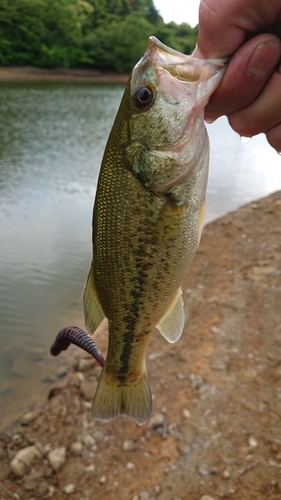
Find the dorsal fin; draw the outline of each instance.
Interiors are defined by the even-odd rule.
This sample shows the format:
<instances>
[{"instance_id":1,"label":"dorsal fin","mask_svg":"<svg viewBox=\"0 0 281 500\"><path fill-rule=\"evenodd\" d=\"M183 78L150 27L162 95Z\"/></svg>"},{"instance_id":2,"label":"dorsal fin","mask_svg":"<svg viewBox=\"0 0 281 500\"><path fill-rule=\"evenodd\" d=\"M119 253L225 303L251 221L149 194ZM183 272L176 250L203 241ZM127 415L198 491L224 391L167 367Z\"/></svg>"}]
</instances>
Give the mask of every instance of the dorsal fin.
<instances>
[{"instance_id":1,"label":"dorsal fin","mask_svg":"<svg viewBox=\"0 0 281 500\"><path fill-rule=\"evenodd\" d=\"M184 311L183 307L184 305L182 297L182 290L183 289L179 288L175 297L172 303L169 308L166 312L157 326L157 328L164 337L168 342L173 343L177 341L181 337L184 325L185 319Z\"/></svg>"},{"instance_id":2,"label":"dorsal fin","mask_svg":"<svg viewBox=\"0 0 281 500\"><path fill-rule=\"evenodd\" d=\"M89 273L84 294L83 302L84 306L84 319L85 323L88 333L93 334L105 317L104 313L97 294L94 278L94 271L92 266Z\"/></svg>"}]
</instances>

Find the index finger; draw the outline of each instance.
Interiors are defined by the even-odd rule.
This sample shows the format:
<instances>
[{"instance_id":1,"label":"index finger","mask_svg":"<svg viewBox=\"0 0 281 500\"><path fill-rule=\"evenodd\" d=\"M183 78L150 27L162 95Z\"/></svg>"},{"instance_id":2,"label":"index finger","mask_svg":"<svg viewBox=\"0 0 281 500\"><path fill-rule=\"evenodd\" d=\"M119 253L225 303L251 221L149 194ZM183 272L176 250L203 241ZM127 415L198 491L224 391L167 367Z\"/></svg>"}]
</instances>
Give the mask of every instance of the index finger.
<instances>
[{"instance_id":1,"label":"index finger","mask_svg":"<svg viewBox=\"0 0 281 500\"><path fill-rule=\"evenodd\" d=\"M275 69L281 56L281 43L279 39L273 35L267 34L262 34L250 40L239 49L231 59L219 87L211 97L210 101L206 108L205 117L207 121L212 121L223 114L227 115L248 105L256 99L266 84L272 73Z\"/></svg>"}]
</instances>

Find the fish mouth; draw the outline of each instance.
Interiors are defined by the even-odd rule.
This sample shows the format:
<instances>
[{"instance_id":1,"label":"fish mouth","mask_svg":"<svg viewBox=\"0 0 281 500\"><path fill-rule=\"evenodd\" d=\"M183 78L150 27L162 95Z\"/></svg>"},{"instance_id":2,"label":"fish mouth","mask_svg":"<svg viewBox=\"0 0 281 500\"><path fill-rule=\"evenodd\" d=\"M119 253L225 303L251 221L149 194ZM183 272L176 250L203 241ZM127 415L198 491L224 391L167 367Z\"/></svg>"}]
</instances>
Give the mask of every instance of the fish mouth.
<instances>
[{"instance_id":1,"label":"fish mouth","mask_svg":"<svg viewBox=\"0 0 281 500\"><path fill-rule=\"evenodd\" d=\"M199 59L189 55L184 54L166 45L160 41L154 36L150 36L148 44L148 47L144 55L143 60L148 61L152 64L158 76L159 92L167 102L177 103L181 100L186 101L189 111L186 124L179 138L174 142L168 145L160 145L153 149L156 151L170 152L172 156L179 154L183 151L189 139L192 128L190 123L201 113L208 102L211 95L219 84L226 67L228 59Z\"/></svg>"},{"instance_id":2,"label":"fish mouth","mask_svg":"<svg viewBox=\"0 0 281 500\"><path fill-rule=\"evenodd\" d=\"M184 54L174 49L169 47L160 41L154 36L149 37L148 47L143 59L149 59L154 66L159 75L163 70L169 72L172 77L181 82L194 83L196 88L200 83L208 81L208 86L204 89L208 99L219 83L222 75L226 68L228 60L227 58L221 59L202 59L194 58L193 56Z\"/></svg>"}]
</instances>

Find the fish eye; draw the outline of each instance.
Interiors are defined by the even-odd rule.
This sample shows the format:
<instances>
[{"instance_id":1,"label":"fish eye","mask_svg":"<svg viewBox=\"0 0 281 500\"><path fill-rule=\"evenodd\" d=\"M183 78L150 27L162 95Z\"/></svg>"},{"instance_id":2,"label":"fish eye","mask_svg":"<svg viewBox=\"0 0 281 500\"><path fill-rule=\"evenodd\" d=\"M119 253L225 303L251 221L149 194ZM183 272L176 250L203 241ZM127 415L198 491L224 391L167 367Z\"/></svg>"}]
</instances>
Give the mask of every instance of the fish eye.
<instances>
[{"instance_id":1,"label":"fish eye","mask_svg":"<svg viewBox=\"0 0 281 500\"><path fill-rule=\"evenodd\" d=\"M152 87L144 85L142 85L136 89L132 97L135 106L140 109L145 110L149 109L151 107L155 100L155 93Z\"/></svg>"}]
</instances>

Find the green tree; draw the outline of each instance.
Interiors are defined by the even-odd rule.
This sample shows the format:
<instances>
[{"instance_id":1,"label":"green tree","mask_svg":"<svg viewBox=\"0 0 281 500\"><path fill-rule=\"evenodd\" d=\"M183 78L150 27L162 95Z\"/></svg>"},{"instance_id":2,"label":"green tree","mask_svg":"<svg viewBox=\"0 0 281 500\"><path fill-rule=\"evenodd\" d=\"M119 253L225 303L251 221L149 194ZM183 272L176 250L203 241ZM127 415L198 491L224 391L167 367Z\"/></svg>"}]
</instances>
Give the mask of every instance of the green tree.
<instances>
[{"instance_id":1,"label":"green tree","mask_svg":"<svg viewBox=\"0 0 281 500\"><path fill-rule=\"evenodd\" d=\"M197 34L197 30L184 23L180 25L173 23L165 24L154 5L153 0L0 0L0 65L24 65L29 64L46 67L72 67L87 66L107 70L112 70L126 72L130 70L145 51L148 37L153 34L166 44L182 52L190 53L195 45Z\"/></svg>"},{"instance_id":2,"label":"green tree","mask_svg":"<svg viewBox=\"0 0 281 500\"><path fill-rule=\"evenodd\" d=\"M84 0L62 0L58 1L48 0L16 0L12 2L8 0L0 0L0 64L12 65L32 64L42 66L51 66L58 65L66 67L77 64L82 55L81 49L83 42L83 25L89 15L93 10L93 6Z\"/></svg>"},{"instance_id":3,"label":"green tree","mask_svg":"<svg viewBox=\"0 0 281 500\"><path fill-rule=\"evenodd\" d=\"M137 13L132 13L123 20L115 19L111 19L111 23L103 24L90 34L85 42L85 50L87 51L89 58L93 60L93 65L99 69L108 70L112 69L121 72L129 72L143 54L146 48L148 37L153 34L153 25L144 18L139 16Z\"/></svg>"}]
</instances>

